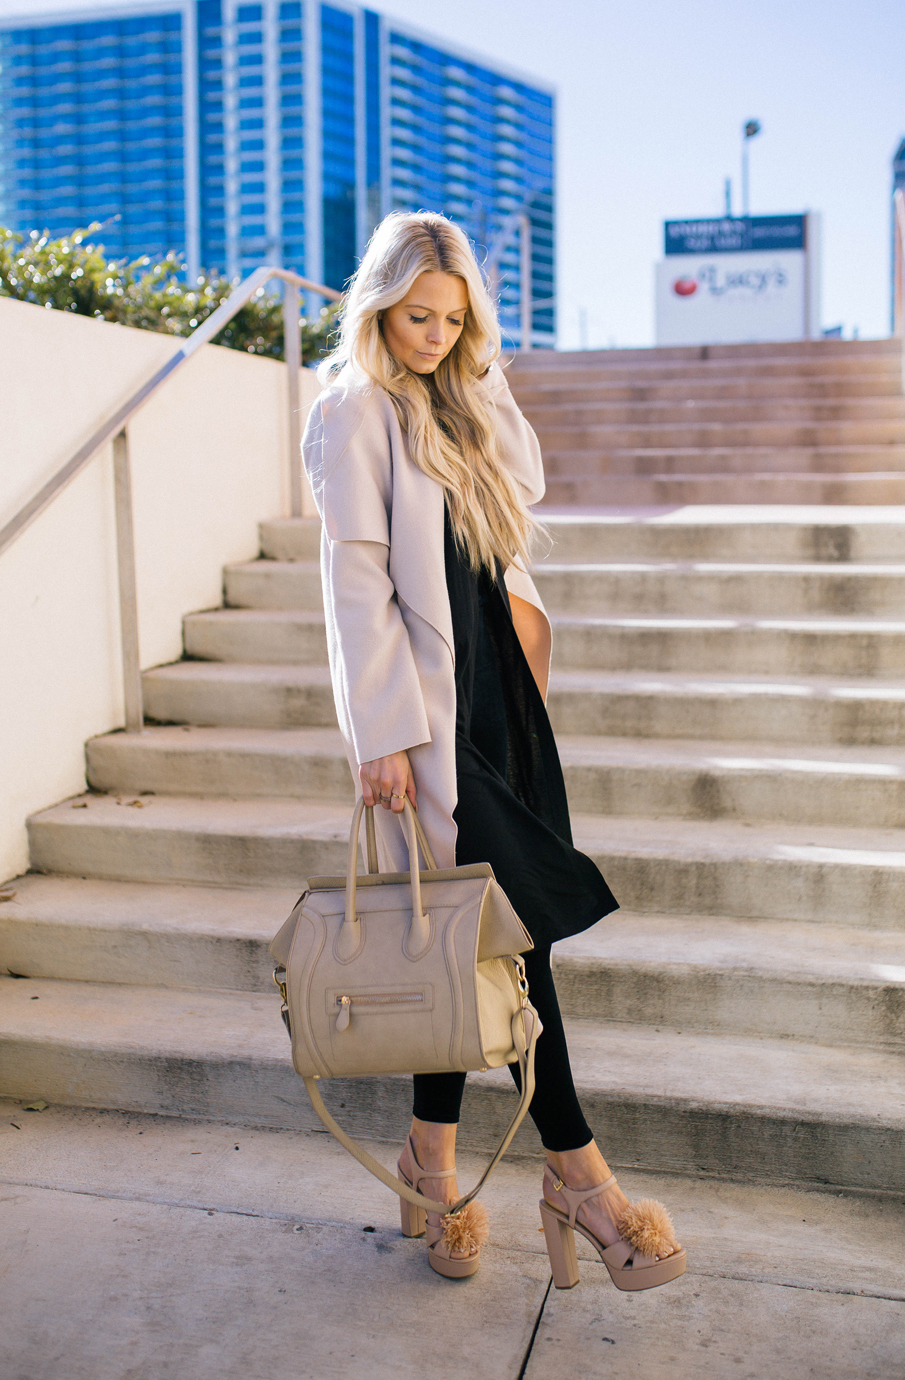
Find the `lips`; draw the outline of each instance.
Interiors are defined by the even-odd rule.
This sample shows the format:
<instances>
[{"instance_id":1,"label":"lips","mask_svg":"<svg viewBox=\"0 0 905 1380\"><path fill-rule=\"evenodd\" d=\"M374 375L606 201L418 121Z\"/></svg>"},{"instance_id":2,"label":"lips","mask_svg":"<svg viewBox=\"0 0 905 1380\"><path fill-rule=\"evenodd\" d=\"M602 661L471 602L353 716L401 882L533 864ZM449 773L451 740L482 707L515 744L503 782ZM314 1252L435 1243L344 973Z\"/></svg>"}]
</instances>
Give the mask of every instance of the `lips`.
<instances>
[{"instance_id":1,"label":"lips","mask_svg":"<svg viewBox=\"0 0 905 1380\"><path fill-rule=\"evenodd\" d=\"M698 285L696 279L686 278L678 278L673 284L673 290L675 294L681 297L691 297L697 290Z\"/></svg>"}]
</instances>

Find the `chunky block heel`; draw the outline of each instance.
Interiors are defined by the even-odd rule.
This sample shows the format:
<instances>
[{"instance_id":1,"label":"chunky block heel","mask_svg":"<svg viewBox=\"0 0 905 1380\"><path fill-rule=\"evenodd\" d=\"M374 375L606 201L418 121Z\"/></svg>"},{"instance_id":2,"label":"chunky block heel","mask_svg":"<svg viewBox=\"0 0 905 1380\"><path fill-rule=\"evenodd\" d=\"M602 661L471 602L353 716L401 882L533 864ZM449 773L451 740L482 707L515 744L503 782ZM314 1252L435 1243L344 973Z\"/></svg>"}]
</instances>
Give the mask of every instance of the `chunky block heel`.
<instances>
[{"instance_id":1,"label":"chunky block heel","mask_svg":"<svg viewBox=\"0 0 905 1380\"><path fill-rule=\"evenodd\" d=\"M488 1239L486 1212L481 1204L471 1201L455 1215L447 1214L441 1217L400 1198L402 1234L410 1238L426 1234L430 1267L437 1273L447 1278L464 1278L474 1274L479 1266L481 1249ZM455 1178L455 1169L425 1171L420 1167L410 1136L407 1143L410 1167L407 1173L400 1156L396 1172L401 1182L419 1192L424 1179Z\"/></svg>"},{"instance_id":2,"label":"chunky block heel","mask_svg":"<svg viewBox=\"0 0 905 1380\"><path fill-rule=\"evenodd\" d=\"M541 1200L539 1204L546 1245L551 1267L554 1286L558 1289L570 1289L579 1283L579 1275L574 1230L554 1212L545 1201Z\"/></svg>"},{"instance_id":3,"label":"chunky block heel","mask_svg":"<svg viewBox=\"0 0 905 1380\"><path fill-rule=\"evenodd\" d=\"M623 1291L638 1291L668 1283L682 1275L686 1267L686 1252L674 1242L671 1218L661 1203L650 1199L628 1204L617 1225L620 1236L614 1244L607 1246L576 1218L582 1204L615 1185L615 1176L589 1189L572 1190L547 1165L545 1172L544 1197L539 1204L554 1285L558 1288L572 1288L579 1280L574 1234L577 1230L595 1247L615 1286Z\"/></svg>"},{"instance_id":4,"label":"chunky block heel","mask_svg":"<svg viewBox=\"0 0 905 1380\"><path fill-rule=\"evenodd\" d=\"M400 1198L401 1227L402 1235L411 1238L420 1237L425 1233L427 1217L426 1211ZM400 1179L405 1182L404 1178L400 1173Z\"/></svg>"}]
</instances>

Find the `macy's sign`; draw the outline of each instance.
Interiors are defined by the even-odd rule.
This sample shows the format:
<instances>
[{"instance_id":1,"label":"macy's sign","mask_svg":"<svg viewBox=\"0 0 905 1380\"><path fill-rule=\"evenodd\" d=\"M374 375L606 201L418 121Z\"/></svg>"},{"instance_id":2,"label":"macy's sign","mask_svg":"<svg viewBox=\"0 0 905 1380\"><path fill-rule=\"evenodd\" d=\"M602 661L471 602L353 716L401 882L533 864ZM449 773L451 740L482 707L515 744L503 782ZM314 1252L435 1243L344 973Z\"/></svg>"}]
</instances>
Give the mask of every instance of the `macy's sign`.
<instances>
[{"instance_id":1,"label":"macy's sign","mask_svg":"<svg viewBox=\"0 0 905 1380\"><path fill-rule=\"evenodd\" d=\"M706 264L701 267L695 276L684 275L675 279L672 284L672 291L678 298L689 298L695 295L699 289L713 296L720 296L732 291L755 295L764 293L771 289L783 289L789 284L788 276L778 264L763 269L750 267L739 270L720 268L714 264Z\"/></svg>"}]
</instances>

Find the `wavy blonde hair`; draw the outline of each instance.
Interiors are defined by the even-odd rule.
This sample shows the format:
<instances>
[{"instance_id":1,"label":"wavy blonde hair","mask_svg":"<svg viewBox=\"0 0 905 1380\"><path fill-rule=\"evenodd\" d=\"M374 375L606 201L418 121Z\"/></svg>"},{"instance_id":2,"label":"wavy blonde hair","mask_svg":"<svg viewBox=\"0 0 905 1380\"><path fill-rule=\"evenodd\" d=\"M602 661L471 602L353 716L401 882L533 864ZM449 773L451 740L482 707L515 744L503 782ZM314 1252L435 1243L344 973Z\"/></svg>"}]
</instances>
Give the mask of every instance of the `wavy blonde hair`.
<instances>
[{"instance_id":1,"label":"wavy blonde hair","mask_svg":"<svg viewBox=\"0 0 905 1380\"><path fill-rule=\"evenodd\" d=\"M514 479L499 459L494 415L475 384L502 351L497 314L468 241L461 228L440 214L392 212L376 228L344 301L338 345L317 371L324 382L346 363L354 366L389 394L409 443L411 457L421 470L444 488L454 535L475 570L500 560L505 569L517 556L527 561L530 534L536 524ZM433 374L421 376L407 369L386 347L379 314L402 300L422 273L439 271L463 278L469 296L462 334Z\"/></svg>"}]
</instances>

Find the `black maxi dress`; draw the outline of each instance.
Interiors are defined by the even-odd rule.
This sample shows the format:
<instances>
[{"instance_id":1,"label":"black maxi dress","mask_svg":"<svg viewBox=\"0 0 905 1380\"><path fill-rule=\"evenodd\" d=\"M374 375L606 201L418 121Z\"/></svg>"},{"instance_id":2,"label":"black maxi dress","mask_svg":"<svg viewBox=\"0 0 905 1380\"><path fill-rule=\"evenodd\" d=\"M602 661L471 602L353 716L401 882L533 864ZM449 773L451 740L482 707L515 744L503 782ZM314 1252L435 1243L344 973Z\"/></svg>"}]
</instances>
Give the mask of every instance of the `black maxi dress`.
<instances>
[{"instance_id":1,"label":"black maxi dress","mask_svg":"<svg viewBox=\"0 0 905 1380\"><path fill-rule=\"evenodd\" d=\"M457 826L456 862L460 865L487 861L537 947L544 948L557 940L581 932L619 906L595 863L573 847L567 800L561 764L546 709L518 639L501 570L474 572L457 544L447 512L445 524L445 561L454 637L456 693L456 765L458 802L453 816Z\"/></svg>"},{"instance_id":2,"label":"black maxi dress","mask_svg":"<svg viewBox=\"0 0 905 1380\"><path fill-rule=\"evenodd\" d=\"M445 565L454 636L456 695L457 865L488 861L536 946L524 957L531 998L544 1025L535 1053L536 1090L529 1109L547 1151L566 1151L586 1145L592 1138L574 1087L565 1035L550 965L550 944L587 928L618 906L596 865L573 847L562 769L545 706L515 632L502 570L474 572L457 546L447 512L445 527ZM458 1122L466 1074L450 1073L414 1076L413 1116L425 1122ZM509 1065L514 1080L520 1084L518 1065Z\"/></svg>"}]
</instances>

